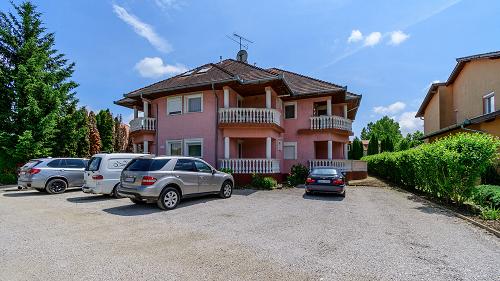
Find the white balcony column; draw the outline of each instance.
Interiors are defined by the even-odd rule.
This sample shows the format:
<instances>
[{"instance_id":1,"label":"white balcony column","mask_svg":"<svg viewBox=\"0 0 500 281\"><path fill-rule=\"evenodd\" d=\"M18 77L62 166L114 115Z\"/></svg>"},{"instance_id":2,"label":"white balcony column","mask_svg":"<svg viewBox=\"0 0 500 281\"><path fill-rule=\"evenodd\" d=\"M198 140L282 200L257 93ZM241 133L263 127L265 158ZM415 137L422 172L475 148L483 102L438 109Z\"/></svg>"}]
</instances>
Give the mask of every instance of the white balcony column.
<instances>
[{"instance_id":1,"label":"white balcony column","mask_svg":"<svg viewBox=\"0 0 500 281\"><path fill-rule=\"evenodd\" d=\"M271 103L272 105L271 101L272 93L271 87L267 87L265 88L266 96L266 108L269 109L271 108Z\"/></svg>"},{"instance_id":2,"label":"white balcony column","mask_svg":"<svg viewBox=\"0 0 500 281\"><path fill-rule=\"evenodd\" d=\"M267 137L266 140L266 159L271 159L272 153L271 154L272 145L272 141L271 137Z\"/></svg>"},{"instance_id":3,"label":"white balcony column","mask_svg":"<svg viewBox=\"0 0 500 281\"><path fill-rule=\"evenodd\" d=\"M229 159L230 157L230 138L228 137L224 137L224 157L225 159Z\"/></svg>"},{"instance_id":4,"label":"white balcony column","mask_svg":"<svg viewBox=\"0 0 500 281\"><path fill-rule=\"evenodd\" d=\"M229 108L229 103L230 105L229 98L229 88L224 87L226 88L223 89L224 95L224 108Z\"/></svg>"},{"instance_id":5,"label":"white balcony column","mask_svg":"<svg viewBox=\"0 0 500 281\"><path fill-rule=\"evenodd\" d=\"M328 159L331 160L333 159L333 141L329 140L328 143L327 147L328 155Z\"/></svg>"},{"instance_id":6,"label":"white balcony column","mask_svg":"<svg viewBox=\"0 0 500 281\"><path fill-rule=\"evenodd\" d=\"M148 102L144 100L143 101L143 108L144 116L145 118L149 117L149 113Z\"/></svg>"},{"instance_id":7,"label":"white balcony column","mask_svg":"<svg viewBox=\"0 0 500 281\"><path fill-rule=\"evenodd\" d=\"M133 146L133 153L137 153L138 151L137 144L134 143Z\"/></svg>"},{"instance_id":8,"label":"white balcony column","mask_svg":"<svg viewBox=\"0 0 500 281\"><path fill-rule=\"evenodd\" d=\"M330 97L327 101L327 115L330 116L332 115L332 102Z\"/></svg>"},{"instance_id":9,"label":"white balcony column","mask_svg":"<svg viewBox=\"0 0 500 281\"><path fill-rule=\"evenodd\" d=\"M137 106L133 106L134 114L134 119L138 118L138 110Z\"/></svg>"},{"instance_id":10,"label":"white balcony column","mask_svg":"<svg viewBox=\"0 0 500 281\"><path fill-rule=\"evenodd\" d=\"M344 143L343 145L344 155L344 159L346 159L347 161L348 157L348 143Z\"/></svg>"},{"instance_id":11,"label":"white balcony column","mask_svg":"<svg viewBox=\"0 0 500 281\"><path fill-rule=\"evenodd\" d=\"M343 117L347 119L348 118L347 115L348 109L347 108L347 104L344 104L343 109L343 114L344 112L343 116L344 115Z\"/></svg>"},{"instance_id":12,"label":"white balcony column","mask_svg":"<svg viewBox=\"0 0 500 281\"><path fill-rule=\"evenodd\" d=\"M148 141L145 140L143 143L143 153L149 153L149 145Z\"/></svg>"}]
</instances>

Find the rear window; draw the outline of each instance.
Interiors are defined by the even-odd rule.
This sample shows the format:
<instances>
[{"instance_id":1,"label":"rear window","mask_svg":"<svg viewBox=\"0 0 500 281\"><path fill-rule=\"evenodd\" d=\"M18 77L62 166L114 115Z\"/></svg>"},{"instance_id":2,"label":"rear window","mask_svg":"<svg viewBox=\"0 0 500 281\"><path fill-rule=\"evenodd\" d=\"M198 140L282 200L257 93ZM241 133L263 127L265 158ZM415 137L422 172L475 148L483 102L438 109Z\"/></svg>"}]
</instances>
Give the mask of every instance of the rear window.
<instances>
[{"instance_id":1,"label":"rear window","mask_svg":"<svg viewBox=\"0 0 500 281\"><path fill-rule=\"evenodd\" d=\"M171 160L169 159L134 159L123 169L126 171L156 171L161 169Z\"/></svg>"},{"instance_id":2,"label":"rear window","mask_svg":"<svg viewBox=\"0 0 500 281\"><path fill-rule=\"evenodd\" d=\"M312 170L311 174L316 175L338 175L338 173L336 169L330 168L317 168Z\"/></svg>"},{"instance_id":3,"label":"rear window","mask_svg":"<svg viewBox=\"0 0 500 281\"><path fill-rule=\"evenodd\" d=\"M89 161L87 166L86 169L88 171L98 171L99 169L102 158L100 157L92 157Z\"/></svg>"},{"instance_id":4,"label":"rear window","mask_svg":"<svg viewBox=\"0 0 500 281\"><path fill-rule=\"evenodd\" d=\"M29 169L34 167L40 163L42 162L39 160L31 160L25 164L21 167L21 170L24 170Z\"/></svg>"},{"instance_id":5,"label":"rear window","mask_svg":"<svg viewBox=\"0 0 500 281\"><path fill-rule=\"evenodd\" d=\"M55 168L59 168L61 164L61 160L60 159L57 159L53 160L48 163L47 164L48 167Z\"/></svg>"}]
</instances>

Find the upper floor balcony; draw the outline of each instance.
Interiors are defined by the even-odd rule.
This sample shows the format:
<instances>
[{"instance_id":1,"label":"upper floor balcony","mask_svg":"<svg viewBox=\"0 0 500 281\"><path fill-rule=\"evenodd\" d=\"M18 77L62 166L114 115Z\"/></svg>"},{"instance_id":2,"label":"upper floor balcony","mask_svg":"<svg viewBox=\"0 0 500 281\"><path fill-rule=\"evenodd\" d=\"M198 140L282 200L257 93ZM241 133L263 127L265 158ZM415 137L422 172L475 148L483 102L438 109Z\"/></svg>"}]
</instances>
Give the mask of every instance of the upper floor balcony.
<instances>
[{"instance_id":1,"label":"upper floor balcony","mask_svg":"<svg viewBox=\"0 0 500 281\"><path fill-rule=\"evenodd\" d=\"M348 131L352 131L352 120L338 116L332 115L328 116L316 116L310 117L310 128L311 130L334 129L344 130Z\"/></svg>"},{"instance_id":2,"label":"upper floor balcony","mask_svg":"<svg viewBox=\"0 0 500 281\"><path fill-rule=\"evenodd\" d=\"M143 131L155 131L156 129L156 120L155 118L145 117L137 117L130 121L130 132Z\"/></svg>"},{"instance_id":3,"label":"upper floor balcony","mask_svg":"<svg viewBox=\"0 0 500 281\"><path fill-rule=\"evenodd\" d=\"M263 124L273 124L281 126L281 114L278 110L271 108L219 108L219 123L225 123L240 124L244 123Z\"/></svg>"}]
</instances>

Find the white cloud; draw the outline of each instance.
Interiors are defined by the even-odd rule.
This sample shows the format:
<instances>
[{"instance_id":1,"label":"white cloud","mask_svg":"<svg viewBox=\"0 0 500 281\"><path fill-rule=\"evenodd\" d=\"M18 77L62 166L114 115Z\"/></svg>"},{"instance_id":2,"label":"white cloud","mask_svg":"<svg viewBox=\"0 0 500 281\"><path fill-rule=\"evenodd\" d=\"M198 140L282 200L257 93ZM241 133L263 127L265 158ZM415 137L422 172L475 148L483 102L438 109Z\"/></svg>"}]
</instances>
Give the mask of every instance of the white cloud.
<instances>
[{"instance_id":1,"label":"white cloud","mask_svg":"<svg viewBox=\"0 0 500 281\"><path fill-rule=\"evenodd\" d=\"M395 114L405 109L406 108L406 104L402 102L399 101L394 103L384 107L385 106L378 106L373 108L373 111L378 114L384 115L389 114Z\"/></svg>"},{"instance_id":2,"label":"white cloud","mask_svg":"<svg viewBox=\"0 0 500 281\"><path fill-rule=\"evenodd\" d=\"M182 5L182 3L178 0L154 0L155 4L159 7L165 10L166 9L180 9Z\"/></svg>"},{"instance_id":3,"label":"white cloud","mask_svg":"<svg viewBox=\"0 0 500 281\"><path fill-rule=\"evenodd\" d=\"M396 45L396 46L407 40L410 36L410 35L403 32L404 31L397 30L399 31L394 31L390 33L390 39L389 44L392 45Z\"/></svg>"},{"instance_id":4,"label":"white cloud","mask_svg":"<svg viewBox=\"0 0 500 281\"><path fill-rule=\"evenodd\" d=\"M356 30L352 30L350 37L348 39L348 43L355 42L357 42L363 40L363 36L361 32L362 31Z\"/></svg>"},{"instance_id":5,"label":"white cloud","mask_svg":"<svg viewBox=\"0 0 500 281\"><path fill-rule=\"evenodd\" d=\"M151 78L156 78L167 75L173 75L178 74L184 72L188 70L184 65L180 64L172 65L164 64L162 59L158 57L146 57L140 61L135 65L135 69L139 72L142 77Z\"/></svg>"},{"instance_id":6,"label":"white cloud","mask_svg":"<svg viewBox=\"0 0 500 281\"><path fill-rule=\"evenodd\" d=\"M133 27L134 31L139 35L143 37L158 50L165 53L172 51L172 47L169 42L168 42L154 31L153 27L148 24L143 22L138 18L134 15L127 12L123 7L113 4L113 9L116 15L126 23Z\"/></svg>"},{"instance_id":7,"label":"white cloud","mask_svg":"<svg viewBox=\"0 0 500 281\"><path fill-rule=\"evenodd\" d=\"M415 116L417 112L415 111L413 112L406 112L402 113L400 117L397 119L399 123L402 134L405 135L408 133L412 133L418 130L423 131L423 125L424 121L419 118L415 118Z\"/></svg>"},{"instance_id":8,"label":"white cloud","mask_svg":"<svg viewBox=\"0 0 500 281\"><path fill-rule=\"evenodd\" d=\"M380 41L382 37L382 34L379 32L373 32L366 36L365 41L365 46L372 46L377 45Z\"/></svg>"}]
</instances>

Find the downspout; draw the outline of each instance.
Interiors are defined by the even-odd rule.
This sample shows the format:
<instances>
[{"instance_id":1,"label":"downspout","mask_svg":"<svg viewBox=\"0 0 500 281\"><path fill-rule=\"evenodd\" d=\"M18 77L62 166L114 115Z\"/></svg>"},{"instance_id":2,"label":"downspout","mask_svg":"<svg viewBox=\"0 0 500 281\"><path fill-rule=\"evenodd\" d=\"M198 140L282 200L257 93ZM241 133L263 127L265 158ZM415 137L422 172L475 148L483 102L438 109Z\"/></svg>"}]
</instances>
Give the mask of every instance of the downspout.
<instances>
[{"instance_id":1,"label":"downspout","mask_svg":"<svg viewBox=\"0 0 500 281\"><path fill-rule=\"evenodd\" d=\"M212 91L215 97L216 102L215 105L215 120L216 118L215 127L215 159L214 157L215 163L215 167L217 170L218 166L218 133L219 127L218 108L218 98L217 94L215 90L214 84L212 81L211 85L212 87Z\"/></svg>"},{"instance_id":2,"label":"downspout","mask_svg":"<svg viewBox=\"0 0 500 281\"><path fill-rule=\"evenodd\" d=\"M471 124L470 119L469 121L468 119L464 121L460 126L460 127L462 130L469 131L477 133L485 133L485 132L480 130L470 129L465 127L466 125L470 125Z\"/></svg>"},{"instance_id":3,"label":"downspout","mask_svg":"<svg viewBox=\"0 0 500 281\"><path fill-rule=\"evenodd\" d=\"M159 156L159 123L159 117L158 104L156 104L156 119L155 123L156 127L156 143L155 148L156 156Z\"/></svg>"}]
</instances>

